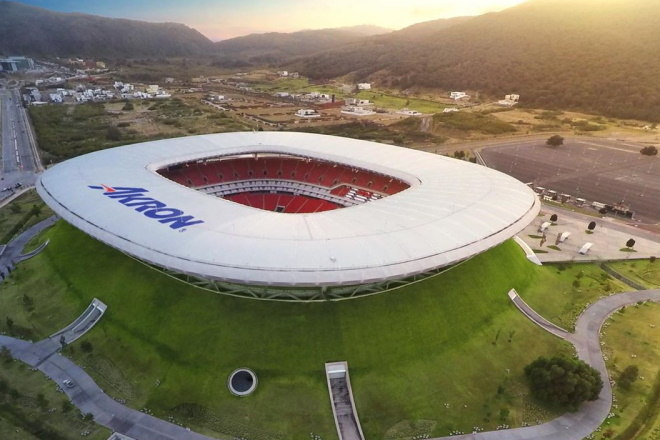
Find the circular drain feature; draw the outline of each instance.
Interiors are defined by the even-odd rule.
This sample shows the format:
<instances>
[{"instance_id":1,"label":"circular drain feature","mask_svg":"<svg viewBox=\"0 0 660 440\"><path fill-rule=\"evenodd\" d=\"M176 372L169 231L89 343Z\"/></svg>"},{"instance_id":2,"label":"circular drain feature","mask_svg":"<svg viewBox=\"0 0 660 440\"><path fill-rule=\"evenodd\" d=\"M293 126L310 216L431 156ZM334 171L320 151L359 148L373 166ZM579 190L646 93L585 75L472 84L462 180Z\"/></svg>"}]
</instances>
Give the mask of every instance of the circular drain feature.
<instances>
[{"instance_id":1,"label":"circular drain feature","mask_svg":"<svg viewBox=\"0 0 660 440\"><path fill-rule=\"evenodd\" d=\"M256 388L258 382L256 374L252 370L245 368L240 368L231 373L228 380L228 389L234 394L238 396L245 396L251 394Z\"/></svg>"}]
</instances>

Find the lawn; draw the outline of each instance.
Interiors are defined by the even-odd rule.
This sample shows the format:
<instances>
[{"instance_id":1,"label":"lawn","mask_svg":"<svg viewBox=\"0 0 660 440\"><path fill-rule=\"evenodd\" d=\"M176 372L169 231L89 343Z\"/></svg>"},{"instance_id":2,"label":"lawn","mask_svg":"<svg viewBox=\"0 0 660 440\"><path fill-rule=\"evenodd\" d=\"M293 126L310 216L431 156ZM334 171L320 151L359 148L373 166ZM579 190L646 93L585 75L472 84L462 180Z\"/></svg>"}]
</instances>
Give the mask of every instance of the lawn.
<instances>
[{"instance_id":1,"label":"lawn","mask_svg":"<svg viewBox=\"0 0 660 440\"><path fill-rule=\"evenodd\" d=\"M83 421L79 411L74 407L67 404L69 400L65 395L57 391L53 383L38 371L33 371L26 365L20 362L11 360L7 361L0 356L0 438L4 440L44 440L66 440L79 439L83 432L90 432L84 436L91 440L100 440L109 438L110 431L92 422Z\"/></svg>"},{"instance_id":2,"label":"lawn","mask_svg":"<svg viewBox=\"0 0 660 440\"><path fill-rule=\"evenodd\" d=\"M627 389L618 384L614 385L615 406L612 411L614 415L603 424L601 432L594 438L598 440L609 438L620 440L657 440L660 436L660 303L646 303L642 305L630 306L612 316L604 326L603 332L604 350L607 360L607 366L612 379L619 383L619 375L627 366L637 366L639 370L639 378Z\"/></svg>"},{"instance_id":3,"label":"lawn","mask_svg":"<svg viewBox=\"0 0 660 440\"><path fill-rule=\"evenodd\" d=\"M15 199L0 210L0 244L5 244L21 232L53 214L52 210L44 203L38 195L35 190L30 190Z\"/></svg>"},{"instance_id":4,"label":"lawn","mask_svg":"<svg viewBox=\"0 0 660 440\"><path fill-rule=\"evenodd\" d=\"M608 266L630 279L650 289L655 288L660 288L660 262L656 261L652 262L648 259L636 260L608 263Z\"/></svg>"},{"instance_id":5,"label":"lawn","mask_svg":"<svg viewBox=\"0 0 660 440\"><path fill-rule=\"evenodd\" d=\"M498 119L492 115L466 111L459 111L461 112L441 113L433 116L434 130L442 133L446 131L473 132L492 135L502 134L515 132L516 128L512 125Z\"/></svg>"},{"instance_id":6,"label":"lawn","mask_svg":"<svg viewBox=\"0 0 660 440\"><path fill-rule=\"evenodd\" d=\"M534 326L514 308L506 294L511 287L527 293L538 276L515 243L506 243L442 275L396 291L350 301L306 304L279 303L233 298L198 290L173 280L101 244L62 222L44 234L52 240L45 252L20 266L0 289L0 309L15 320L14 328L27 329L34 338L46 336L75 318L95 296L110 306L97 327L84 338L93 345L92 353L83 353L75 342L69 354L88 371L108 394L126 400L131 407L149 409L162 418L170 417L203 432L256 438L307 439L312 431L325 439L336 438L324 374L324 362L346 360L349 364L358 412L367 438L406 438L413 434L446 435L452 430L471 431L476 426L489 430L504 422L514 427L556 416L536 406L528 397L521 368L540 355L572 352L571 347ZM260 378L255 394L245 398L233 397L226 388L227 376L237 367L251 367ZM27 307L22 295L28 291L33 309ZM5 320L1 320L0 330L7 331Z\"/></svg>"},{"instance_id":7,"label":"lawn","mask_svg":"<svg viewBox=\"0 0 660 440\"><path fill-rule=\"evenodd\" d=\"M405 108L418 111L422 113L431 114L442 112L446 105L434 101L417 98L393 95L376 91L361 91L355 96L360 99L368 99L380 108L399 110Z\"/></svg>"},{"instance_id":8,"label":"lawn","mask_svg":"<svg viewBox=\"0 0 660 440\"><path fill-rule=\"evenodd\" d=\"M519 293L531 307L545 318L567 330L572 331L577 318L587 306L602 297L616 293L630 290L630 287L611 277L596 265L588 264L546 264L534 271L533 287Z\"/></svg>"}]
</instances>

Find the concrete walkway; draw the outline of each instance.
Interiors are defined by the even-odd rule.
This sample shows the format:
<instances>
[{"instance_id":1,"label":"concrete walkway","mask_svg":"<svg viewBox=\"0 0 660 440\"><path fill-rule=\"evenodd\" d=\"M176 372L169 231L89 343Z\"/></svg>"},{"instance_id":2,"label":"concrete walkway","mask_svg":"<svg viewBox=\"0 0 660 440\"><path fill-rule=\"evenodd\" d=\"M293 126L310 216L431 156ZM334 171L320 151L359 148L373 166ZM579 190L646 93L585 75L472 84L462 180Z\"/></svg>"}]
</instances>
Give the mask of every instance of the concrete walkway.
<instances>
[{"instance_id":1,"label":"concrete walkway","mask_svg":"<svg viewBox=\"0 0 660 440\"><path fill-rule=\"evenodd\" d=\"M612 403L612 390L602 353L600 343L600 330L602 325L613 312L625 306L635 304L640 301L649 301L660 302L660 289L655 289L617 294L604 298L593 304L581 314L577 321L575 333L570 334L570 340L576 348L578 357L600 372L604 383L603 388L597 400L583 404L578 412L565 414L549 422L536 426L453 436L441 437L429 440L581 440L591 434L599 427L609 414ZM533 317L535 313L531 315L524 314L547 330L551 331Z\"/></svg>"},{"instance_id":2,"label":"concrete walkway","mask_svg":"<svg viewBox=\"0 0 660 440\"><path fill-rule=\"evenodd\" d=\"M25 259L22 253L25 246L32 238L40 233L44 230L54 225L58 218L56 216L52 216L34 225L26 230L7 244L3 252L0 256L0 273L4 277L14 268L16 263Z\"/></svg>"}]
</instances>

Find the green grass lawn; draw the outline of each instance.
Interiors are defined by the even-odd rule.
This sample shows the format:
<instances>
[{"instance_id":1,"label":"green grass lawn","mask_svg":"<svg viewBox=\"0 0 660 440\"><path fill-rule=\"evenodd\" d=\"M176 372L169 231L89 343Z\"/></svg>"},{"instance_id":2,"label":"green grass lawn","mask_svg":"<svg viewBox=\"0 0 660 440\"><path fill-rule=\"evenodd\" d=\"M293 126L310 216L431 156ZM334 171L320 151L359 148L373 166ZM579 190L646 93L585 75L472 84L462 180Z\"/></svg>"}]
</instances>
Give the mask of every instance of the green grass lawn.
<instances>
[{"instance_id":1,"label":"green grass lawn","mask_svg":"<svg viewBox=\"0 0 660 440\"><path fill-rule=\"evenodd\" d=\"M355 96L360 99L368 99L378 107L383 108L398 110L405 108L418 111L422 113L432 114L442 112L446 105L434 101L417 98L394 95L377 91L361 91Z\"/></svg>"},{"instance_id":2,"label":"green grass lawn","mask_svg":"<svg viewBox=\"0 0 660 440\"><path fill-rule=\"evenodd\" d=\"M38 195L35 190L30 190L17 198L0 210L0 244L6 244L13 237L14 237L24 230L53 214L52 210L44 203ZM38 210L32 210L33 206L37 206Z\"/></svg>"},{"instance_id":3,"label":"green grass lawn","mask_svg":"<svg viewBox=\"0 0 660 440\"><path fill-rule=\"evenodd\" d=\"M397 291L341 302L307 304L263 302L218 295L186 286L144 266L61 222L43 234L52 240L45 252L18 267L8 282L0 285L0 309L15 321L14 327L24 329L35 338L49 334L73 320L95 296L110 306L98 326L84 338L93 344L92 354L83 353L78 342L71 345L71 357L84 366L106 392L137 408L147 407L160 417L170 417L209 434L241 435L248 432L251 438L303 439L313 432L327 439L336 437L324 374L324 362L346 360L349 364L359 416L368 438L399 438L416 422L429 435L445 435L455 429L471 431L475 425L489 430L504 422L514 426L555 417L529 400L521 368L538 356L572 352L566 344L534 326L511 304L506 292L512 287L526 293L538 276L515 243L508 242L440 276ZM259 377L259 386L253 395L243 398L231 396L226 387L227 376L237 367L251 367ZM28 311L22 296L28 293L34 308ZM3 317L0 330L7 331Z\"/></svg>"},{"instance_id":4,"label":"green grass lawn","mask_svg":"<svg viewBox=\"0 0 660 440\"><path fill-rule=\"evenodd\" d=\"M535 311L548 320L569 331L573 331L577 318L588 305L605 296L630 290L628 286L610 276L595 264L545 264L534 271L534 279L529 288L518 293Z\"/></svg>"},{"instance_id":5,"label":"green grass lawn","mask_svg":"<svg viewBox=\"0 0 660 440\"><path fill-rule=\"evenodd\" d=\"M465 111L459 111L461 112L443 113L433 115L434 129L440 132L444 130L472 131L484 134L494 135L515 132L516 130L514 126L498 119L492 115Z\"/></svg>"},{"instance_id":6,"label":"green grass lawn","mask_svg":"<svg viewBox=\"0 0 660 440\"><path fill-rule=\"evenodd\" d=\"M602 297L616 293L631 290L626 285L608 275L596 265L588 264L547 264L538 268L534 273L534 277L531 287L519 293L531 307L545 318L567 330L572 331L578 316L587 306Z\"/></svg>"},{"instance_id":7,"label":"green grass lawn","mask_svg":"<svg viewBox=\"0 0 660 440\"><path fill-rule=\"evenodd\" d=\"M603 329L604 352L607 357L607 366L613 380L618 381L619 376L625 368L633 365L639 367L639 379L628 389L618 385L614 386L615 406L612 412L616 415L604 423L600 432L595 436L597 440L612 438L619 440L657 440L660 436L660 399L653 401L652 394L660 395L660 304L654 303L644 303L646 304L627 307L623 312L616 313L605 325Z\"/></svg>"},{"instance_id":8,"label":"green grass lawn","mask_svg":"<svg viewBox=\"0 0 660 440\"><path fill-rule=\"evenodd\" d=\"M66 440L79 439L82 432L90 432L84 437L91 440L99 440L108 438L110 431L92 422L86 422L81 419L79 411L74 407L67 407L65 412L63 404L69 400L65 395L57 391L53 383L38 371L33 371L23 363L16 361L6 361L0 358L0 438L4 440Z\"/></svg>"},{"instance_id":9,"label":"green grass lawn","mask_svg":"<svg viewBox=\"0 0 660 440\"><path fill-rule=\"evenodd\" d=\"M648 258L644 260L637 260L608 263L609 266L626 277L643 285L649 288L660 288L660 261L651 262Z\"/></svg>"}]
</instances>

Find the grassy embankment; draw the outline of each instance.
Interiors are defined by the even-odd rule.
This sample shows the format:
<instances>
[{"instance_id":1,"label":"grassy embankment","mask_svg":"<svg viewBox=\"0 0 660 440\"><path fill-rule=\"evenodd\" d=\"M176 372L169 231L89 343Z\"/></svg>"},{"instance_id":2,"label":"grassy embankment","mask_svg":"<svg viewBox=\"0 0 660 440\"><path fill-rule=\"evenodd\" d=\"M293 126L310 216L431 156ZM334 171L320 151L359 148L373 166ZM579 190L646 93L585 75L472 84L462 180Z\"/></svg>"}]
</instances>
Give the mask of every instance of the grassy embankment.
<instances>
[{"instance_id":1,"label":"grassy embankment","mask_svg":"<svg viewBox=\"0 0 660 440\"><path fill-rule=\"evenodd\" d=\"M5 244L21 232L53 214L53 212L45 204L34 190L30 190L18 197L6 206L0 209L0 244Z\"/></svg>"},{"instance_id":2,"label":"grassy embankment","mask_svg":"<svg viewBox=\"0 0 660 440\"><path fill-rule=\"evenodd\" d=\"M512 242L485 253L443 275L397 291L338 303L298 304L263 302L215 295L180 284L95 241L62 222L44 234L52 239L46 251L18 268L7 283L0 286L0 308L13 317L17 327L31 329L34 337L42 337L70 322L96 296L110 306L102 321L84 338L94 346L91 354L84 353L73 343L73 355L110 395L127 400L132 407L147 407L160 417L171 417L204 432L237 435L245 432L256 438L308 438L310 431L332 439L335 435L322 366L327 361L348 360L359 414L367 436L394 438L410 434L446 435L453 430L471 431L476 425L489 430L504 422L514 426L556 416L538 407L529 399L521 368L538 356L572 352L568 346L534 326L511 305L505 293L513 286L523 293L532 289L540 275ZM254 369L261 379L256 393L248 398L235 398L226 389L226 376L234 369L243 365ZM32 292L33 310L28 312L21 302L22 292Z\"/></svg>"},{"instance_id":3,"label":"grassy embankment","mask_svg":"<svg viewBox=\"0 0 660 440\"><path fill-rule=\"evenodd\" d=\"M624 261L620 262L608 263L608 266L630 279L650 289L660 288L660 261L651 262L649 258L644 260Z\"/></svg>"},{"instance_id":4,"label":"grassy embankment","mask_svg":"<svg viewBox=\"0 0 660 440\"><path fill-rule=\"evenodd\" d=\"M660 440L660 303L646 303L625 308L612 316L603 327L604 350L610 378L615 379L613 417L608 418L594 438L598 440L612 439L619 440ZM620 376L626 367L635 366L639 369L639 378L628 387L621 384Z\"/></svg>"}]
</instances>

